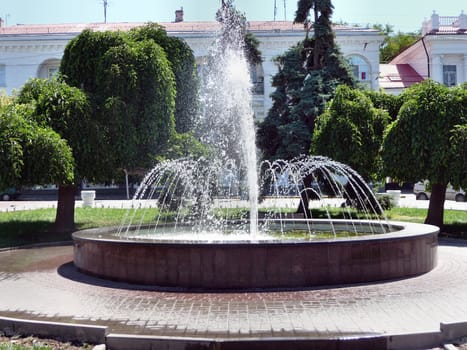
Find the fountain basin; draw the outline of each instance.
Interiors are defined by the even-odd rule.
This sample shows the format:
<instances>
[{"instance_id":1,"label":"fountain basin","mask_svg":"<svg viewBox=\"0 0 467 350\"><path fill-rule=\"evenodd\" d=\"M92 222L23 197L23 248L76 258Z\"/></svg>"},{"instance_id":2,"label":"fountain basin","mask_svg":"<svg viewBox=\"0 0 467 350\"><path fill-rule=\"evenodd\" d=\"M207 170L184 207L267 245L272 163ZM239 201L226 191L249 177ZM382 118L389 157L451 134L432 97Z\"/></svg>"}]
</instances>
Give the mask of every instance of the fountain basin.
<instances>
[{"instance_id":1,"label":"fountain basin","mask_svg":"<svg viewBox=\"0 0 467 350\"><path fill-rule=\"evenodd\" d=\"M92 229L75 232L73 236L74 246L74 262L79 271L106 279L130 283L173 288L226 290L276 288L297 288L371 282L410 277L428 272L436 266L438 228L430 225L390 222L392 232L345 238L326 239L314 241L300 240L220 241L213 242L192 240L183 241L146 239L130 240L110 235L113 230L108 228ZM338 229L356 225L364 228L373 224L366 221L333 220L331 224ZM312 220L312 226L331 225L327 220ZM306 220L288 220L287 224L306 225Z\"/></svg>"}]
</instances>

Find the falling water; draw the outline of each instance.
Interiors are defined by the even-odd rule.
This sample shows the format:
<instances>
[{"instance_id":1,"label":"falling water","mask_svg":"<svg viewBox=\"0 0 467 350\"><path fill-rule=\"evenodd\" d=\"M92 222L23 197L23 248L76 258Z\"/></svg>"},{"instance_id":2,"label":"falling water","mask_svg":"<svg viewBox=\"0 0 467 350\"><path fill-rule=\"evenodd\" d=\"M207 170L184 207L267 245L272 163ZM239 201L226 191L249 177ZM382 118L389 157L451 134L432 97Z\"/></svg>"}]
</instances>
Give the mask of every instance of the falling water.
<instances>
[{"instance_id":1,"label":"falling water","mask_svg":"<svg viewBox=\"0 0 467 350\"><path fill-rule=\"evenodd\" d=\"M204 113L199 125L203 141L216 149L216 154L226 162L233 159L245 177L250 207L250 234L254 236L257 231L257 208L258 198L256 145L255 141L254 112L252 106L252 87L248 62L245 56L242 20L232 7L222 7L218 14L221 30L210 52L207 68L202 78L204 85L202 101L204 106Z\"/></svg>"},{"instance_id":2,"label":"falling water","mask_svg":"<svg viewBox=\"0 0 467 350\"><path fill-rule=\"evenodd\" d=\"M275 222L282 217L281 209L276 208L274 213L266 214L258 228L259 192L263 198L269 198L274 205L292 201L295 208L308 206L309 201L321 201L326 198L335 198L356 208L372 222L368 226L371 232L384 232L384 223L374 218L383 212L371 191L358 174L348 166L323 157L304 157L289 161L264 161L259 167L257 163L252 103L252 85L250 80L249 65L245 56L241 20L233 9L226 6L218 14L222 28L210 51L201 75L202 85L201 104L203 108L195 131L200 140L207 146L209 157L198 159L186 158L166 161L159 164L148 173L135 194L134 199L157 199L158 213L149 228L145 225L145 231L160 233L167 229L192 233L197 237L207 234L249 234L249 240L262 239L264 233L268 231L268 218ZM145 213L138 222L134 222L136 211L127 213L118 234L126 235L136 227L139 233ZM249 199L249 220L235 212L235 206L243 208L244 199ZM352 219L352 208L344 206L344 218ZM312 221L306 220L310 238L312 235ZM350 226L349 231L357 232L360 228ZM331 217L328 210L328 218L333 229ZM311 218L310 213L305 214L305 218ZM261 176L258 186L258 172ZM354 224L349 220L349 226Z\"/></svg>"}]
</instances>

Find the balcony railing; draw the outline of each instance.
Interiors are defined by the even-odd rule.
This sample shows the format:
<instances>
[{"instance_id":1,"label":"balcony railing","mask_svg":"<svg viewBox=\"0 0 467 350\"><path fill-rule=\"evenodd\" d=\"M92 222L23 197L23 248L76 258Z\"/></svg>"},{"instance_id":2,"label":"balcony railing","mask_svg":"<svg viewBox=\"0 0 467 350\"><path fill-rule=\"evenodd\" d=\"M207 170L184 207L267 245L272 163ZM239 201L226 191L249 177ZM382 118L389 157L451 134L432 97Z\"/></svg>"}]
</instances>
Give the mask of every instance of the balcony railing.
<instances>
[{"instance_id":1,"label":"balcony railing","mask_svg":"<svg viewBox=\"0 0 467 350\"><path fill-rule=\"evenodd\" d=\"M434 12L431 17L431 18L423 23L422 35L430 34L455 33L467 33L467 15L462 12L459 16L440 16Z\"/></svg>"}]
</instances>

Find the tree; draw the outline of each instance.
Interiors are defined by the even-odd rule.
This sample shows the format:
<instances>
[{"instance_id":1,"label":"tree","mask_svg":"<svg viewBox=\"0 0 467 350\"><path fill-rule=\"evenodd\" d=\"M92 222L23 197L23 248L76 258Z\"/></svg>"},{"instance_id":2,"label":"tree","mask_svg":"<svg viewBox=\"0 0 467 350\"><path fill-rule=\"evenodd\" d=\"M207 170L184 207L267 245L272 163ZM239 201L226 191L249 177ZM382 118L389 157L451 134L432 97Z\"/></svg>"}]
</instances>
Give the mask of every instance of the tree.
<instances>
[{"instance_id":1,"label":"tree","mask_svg":"<svg viewBox=\"0 0 467 350\"><path fill-rule=\"evenodd\" d=\"M388 63L406 49L414 44L421 37L420 33L404 33L399 31L397 34L393 35L390 33L381 33L386 36L380 49L380 63Z\"/></svg>"},{"instance_id":2,"label":"tree","mask_svg":"<svg viewBox=\"0 0 467 350\"><path fill-rule=\"evenodd\" d=\"M0 188L17 186L21 184L28 185L39 183L52 183L56 182L69 183L73 181L73 172L74 162L71 150L66 141L50 128L41 126L33 120L33 106L11 103L0 105Z\"/></svg>"},{"instance_id":3,"label":"tree","mask_svg":"<svg viewBox=\"0 0 467 350\"><path fill-rule=\"evenodd\" d=\"M259 49L260 42L259 41L252 32L246 32L244 36L245 48L246 57L251 66L257 65L262 63L262 54L260 50Z\"/></svg>"},{"instance_id":4,"label":"tree","mask_svg":"<svg viewBox=\"0 0 467 350\"><path fill-rule=\"evenodd\" d=\"M157 156L163 154L175 132L174 113L174 105L175 91L174 76L164 50L152 40L136 42L130 41L123 45L119 45L111 48L102 56L99 67L96 73L96 84L99 92L94 93L95 105L99 119L102 124L107 126L108 156L111 161L109 170L125 169L129 170L152 167Z\"/></svg>"},{"instance_id":5,"label":"tree","mask_svg":"<svg viewBox=\"0 0 467 350\"><path fill-rule=\"evenodd\" d=\"M73 171L73 181L61 181L57 179L53 181L40 180L35 183L55 183L59 185L59 194L55 225L55 230L59 232L66 232L74 229L74 201L76 193L76 185L80 183L82 178L95 179L105 177L104 166L96 167L96 164L105 164L106 160L105 146L107 141L101 127L92 117L89 101L86 95L80 89L71 87L66 84L55 79L31 79L22 87L15 104L32 107L28 118L44 128L51 128L71 146L74 166Z\"/></svg>"},{"instance_id":6,"label":"tree","mask_svg":"<svg viewBox=\"0 0 467 350\"><path fill-rule=\"evenodd\" d=\"M101 32L94 32L89 29L85 29L75 38L68 43L64 51L59 70L66 83L71 86L78 87L91 96L97 92L98 93L96 75L99 68L102 56L112 47L123 45L125 41L124 35L120 32L113 32L109 31Z\"/></svg>"},{"instance_id":7,"label":"tree","mask_svg":"<svg viewBox=\"0 0 467 350\"><path fill-rule=\"evenodd\" d=\"M374 107L387 111L392 121L396 120L400 109L403 102L401 95L395 95L387 93L382 90L381 91L377 91L366 89L368 90L363 90L364 94L369 97Z\"/></svg>"},{"instance_id":8,"label":"tree","mask_svg":"<svg viewBox=\"0 0 467 350\"><path fill-rule=\"evenodd\" d=\"M375 108L364 92L342 85L337 88L335 96L329 103L325 111L317 120L313 136L312 153L327 156L335 160L346 164L357 171L366 181L378 179L381 173L381 159L379 154L382 143L384 130L389 120L389 114L383 110Z\"/></svg>"},{"instance_id":9,"label":"tree","mask_svg":"<svg viewBox=\"0 0 467 350\"><path fill-rule=\"evenodd\" d=\"M356 83L355 79L335 42L330 20L333 6L329 0L315 1L299 0L296 15L295 22L302 23L309 29L313 27L313 37L309 38L307 33L305 40L283 56L288 66L280 67L272 86L277 86L275 94L273 107L258 130L259 140L258 144L265 156L274 159L281 158L290 159L309 152L316 117L324 112L325 104L334 94L335 90L340 84L344 84L355 87ZM293 86L280 86L282 81L288 81L287 73L293 75L289 78L294 82ZM314 19L313 23L309 21L309 14L313 9ZM268 134L272 135L272 139L268 140ZM297 87L296 82L300 82Z\"/></svg>"},{"instance_id":10,"label":"tree","mask_svg":"<svg viewBox=\"0 0 467 350\"><path fill-rule=\"evenodd\" d=\"M430 181L432 189L428 212L425 222L442 227L444 210L445 192L449 183L456 187L460 186L467 187L467 131L467 85L450 88L431 80L427 80L408 89L403 93L404 101L397 120L390 124L386 133L383 143L383 162L385 173L399 180L409 181L413 182L425 179Z\"/></svg>"},{"instance_id":11,"label":"tree","mask_svg":"<svg viewBox=\"0 0 467 350\"><path fill-rule=\"evenodd\" d=\"M93 182L110 180L123 169L131 170L151 166L166 149L175 132L174 111L175 90L174 75L164 50L152 40L138 41L131 40L126 33L118 32L94 32L85 30L68 44L65 50L60 69L64 81L76 89L80 89L89 102L89 117L87 117L88 109L75 109L69 102L71 97L63 96L60 90L67 84L55 86L59 91L49 88L24 88L20 96L24 101L31 100L35 103L37 116L50 116L43 119L69 141L77 158L76 167L77 178L71 186L59 186L59 206L57 210L56 226L58 231L71 231L74 227L74 196L80 180L84 177ZM78 114L69 113L69 107Z\"/></svg>"},{"instance_id":12,"label":"tree","mask_svg":"<svg viewBox=\"0 0 467 350\"><path fill-rule=\"evenodd\" d=\"M146 26L133 29L129 32L131 39L137 41L143 41L152 40L164 50L171 65L171 68L175 76L176 93L175 104L175 128L178 133L184 133L192 131L199 107L198 99L199 85L199 80L197 74L196 63L194 55L188 44L182 39L168 36L163 27L155 23L148 23Z\"/></svg>"},{"instance_id":13,"label":"tree","mask_svg":"<svg viewBox=\"0 0 467 350\"><path fill-rule=\"evenodd\" d=\"M330 58L329 55L335 48L334 34L331 25L331 18L333 11L333 6L330 0L299 0L297 4L297 8L294 22L298 23L302 23L309 28L310 23L309 18L311 9L312 10L314 19L312 25L314 32L314 40L310 42L310 48L313 48L307 58L306 63L309 70L315 70L320 69L326 66L325 60Z\"/></svg>"},{"instance_id":14,"label":"tree","mask_svg":"<svg viewBox=\"0 0 467 350\"><path fill-rule=\"evenodd\" d=\"M306 74L306 70L303 66L304 52L303 41L287 50L284 54L277 57L274 60L278 67L278 72L272 79L272 86L276 88L271 95L273 102L272 106L263 122L258 126L257 135L257 145L262 151L262 157L265 159L290 159L299 154L304 154L308 152L307 141L311 136L305 123L300 120L294 121L291 114L291 106L297 104Z\"/></svg>"}]
</instances>

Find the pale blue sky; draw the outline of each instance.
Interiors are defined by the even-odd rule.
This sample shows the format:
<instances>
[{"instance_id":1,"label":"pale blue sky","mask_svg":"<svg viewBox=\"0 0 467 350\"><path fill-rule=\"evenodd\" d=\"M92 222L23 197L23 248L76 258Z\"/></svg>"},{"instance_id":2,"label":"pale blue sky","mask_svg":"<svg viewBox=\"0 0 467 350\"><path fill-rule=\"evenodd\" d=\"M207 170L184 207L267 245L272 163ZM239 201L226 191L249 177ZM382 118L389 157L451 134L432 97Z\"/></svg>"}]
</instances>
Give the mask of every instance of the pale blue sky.
<instances>
[{"instance_id":1,"label":"pale blue sky","mask_svg":"<svg viewBox=\"0 0 467 350\"><path fill-rule=\"evenodd\" d=\"M467 0L461 0L346 0L332 0L335 7L333 21L342 21L353 24L393 24L395 29L405 32L419 30L424 19L430 17L434 9L439 15L452 16L458 16L464 9L467 13ZM77 23L103 22L103 0L0 0L0 17L7 19L7 26L19 23L27 24ZM185 21L214 20L216 10L219 6L221 0L108 0L107 22L169 22L174 20L174 10L184 7ZM274 20L274 0L235 0L235 4L238 9L246 14L248 20ZM286 19L292 21L298 0L286 0ZM277 20L284 20L284 0L276 0L277 6Z\"/></svg>"}]
</instances>

